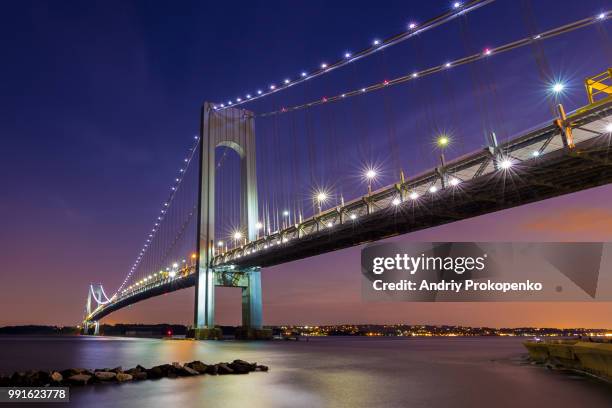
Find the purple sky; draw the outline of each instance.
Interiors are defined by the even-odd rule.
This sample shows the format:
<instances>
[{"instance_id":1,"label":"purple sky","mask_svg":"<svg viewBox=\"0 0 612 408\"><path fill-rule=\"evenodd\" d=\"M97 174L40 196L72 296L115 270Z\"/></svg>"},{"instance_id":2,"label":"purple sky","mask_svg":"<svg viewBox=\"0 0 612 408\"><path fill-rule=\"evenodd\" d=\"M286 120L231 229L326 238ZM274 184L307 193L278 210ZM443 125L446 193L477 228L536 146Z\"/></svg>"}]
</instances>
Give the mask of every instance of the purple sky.
<instances>
[{"instance_id":1,"label":"purple sky","mask_svg":"<svg viewBox=\"0 0 612 408\"><path fill-rule=\"evenodd\" d=\"M199 108L203 100L218 101L238 95L340 55L343 51L360 49L377 36L384 37L405 29L408 20L423 21L446 10L451 2L389 2L383 7L375 2L355 8L351 2L313 1L299 13L285 2L249 2L228 12L223 3L150 4L146 2L22 2L7 4L0 18L0 46L4 50L0 71L0 171L2 182L0 201L0 325L33 323L76 324L81 320L87 287L92 282L101 282L112 291L122 281L166 195L170 181L198 129ZM358 159L383 162L387 174L382 184L394 182L400 165L411 175L437 163L430 140L439 129L452 129L457 143L448 153L450 158L482 147L485 132L494 127L501 141L530 126L550 121L546 88L558 77L568 82L563 101L569 111L585 103L582 79L609 67L609 48L609 27L601 24L549 42L545 49L545 64L537 64L538 50L529 48L492 58L490 63L467 67L412 85L401 86L324 111L313 110L311 134L302 129L293 134L304 145L299 158L257 163L261 178L285 173L296 159L302 172L292 191L279 188L277 196L306 195L308 174L318 183L331 184L342 169L359 169ZM505 326L531 325L612 327L612 303L554 304L378 304L361 302L359 247L263 270L265 324L384 323L400 322ZM499 0L464 19L407 42L303 87L248 108L259 112L356 87L462 56L469 52L519 38L530 32L530 14L513 1ZM612 239L612 187L608 186L395 238L399 240L446 241L608 241ZM192 322L193 289L188 289L137 304L107 317L107 322ZM562 8L553 0L532 1L535 26L543 30L603 11L608 2L601 0L566 2ZM237 324L240 315L238 290L221 289L218 296L218 323ZM258 141L275 138L277 125L286 136L290 122L273 119L257 122ZM338 155L325 148L330 139L348 148ZM344 192L350 199L364 189L357 180ZM393 134L402 143L392 154L387 135ZM314 143L315 152L325 159L309 160L307 143ZM550 77L538 74L550 66Z\"/></svg>"}]
</instances>

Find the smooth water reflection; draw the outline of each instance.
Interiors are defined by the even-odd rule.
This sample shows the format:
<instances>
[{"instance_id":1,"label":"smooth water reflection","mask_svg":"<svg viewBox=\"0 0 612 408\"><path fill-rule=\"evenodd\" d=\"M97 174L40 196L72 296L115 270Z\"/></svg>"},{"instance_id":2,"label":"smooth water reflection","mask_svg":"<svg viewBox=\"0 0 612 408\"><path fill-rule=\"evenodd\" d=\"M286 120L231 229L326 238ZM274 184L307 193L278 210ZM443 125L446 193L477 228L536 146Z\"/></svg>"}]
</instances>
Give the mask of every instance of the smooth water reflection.
<instances>
[{"instance_id":1,"label":"smooth water reflection","mask_svg":"<svg viewBox=\"0 0 612 408\"><path fill-rule=\"evenodd\" d=\"M74 367L95 368L121 366L128 368L140 364L146 367L176 361L185 362L197 359L210 363L233 360L237 358L269 365L272 371L239 376L203 376L192 378L166 379L119 385L105 385L73 389L71 406L108 407L198 407L202 406L233 407L452 407L612 407L612 387L586 378L553 372L523 363L524 351L518 338L312 338L308 341L290 342L203 342L171 340L79 337L0 337L0 370L4 373L31 368L44 369Z\"/></svg>"}]
</instances>

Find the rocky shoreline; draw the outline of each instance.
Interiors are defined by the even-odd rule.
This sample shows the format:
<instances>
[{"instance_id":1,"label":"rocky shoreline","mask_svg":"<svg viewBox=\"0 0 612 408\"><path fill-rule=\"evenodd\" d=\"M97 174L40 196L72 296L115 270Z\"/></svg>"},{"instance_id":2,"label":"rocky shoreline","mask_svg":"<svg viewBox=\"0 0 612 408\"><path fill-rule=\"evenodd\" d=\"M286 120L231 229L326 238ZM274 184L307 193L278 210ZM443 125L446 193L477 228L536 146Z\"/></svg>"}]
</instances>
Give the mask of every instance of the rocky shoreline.
<instances>
[{"instance_id":1,"label":"rocky shoreline","mask_svg":"<svg viewBox=\"0 0 612 408\"><path fill-rule=\"evenodd\" d=\"M7 377L0 376L0 387L30 387L53 386L80 386L104 383L120 383L167 378L187 377L207 374L212 375L227 375L246 374L257 371L264 372L269 371L267 366L236 359L230 363L225 362L214 364L205 364L198 360L183 364L177 362L155 366L148 369L139 365L123 371L122 367L96 369L92 370L80 368L73 368L52 371L34 370L22 372L16 372Z\"/></svg>"}]
</instances>

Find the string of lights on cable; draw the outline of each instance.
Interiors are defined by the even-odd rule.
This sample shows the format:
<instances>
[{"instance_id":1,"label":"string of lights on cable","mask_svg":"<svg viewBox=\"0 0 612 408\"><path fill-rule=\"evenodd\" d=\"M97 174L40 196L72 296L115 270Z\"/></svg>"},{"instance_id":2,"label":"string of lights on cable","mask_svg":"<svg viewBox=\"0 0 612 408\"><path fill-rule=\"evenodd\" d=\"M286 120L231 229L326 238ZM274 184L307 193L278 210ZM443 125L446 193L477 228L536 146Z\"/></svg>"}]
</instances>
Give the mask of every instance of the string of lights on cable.
<instances>
[{"instance_id":1,"label":"string of lights on cable","mask_svg":"<svg viewBox=\"0 0 612 408\"><path fill-rule=\"evenodd\" d=\"M243 96L231 99L226 102L216 104L214 108L218 110L247 103L268 96L327 73L344 66L417 35L421 34L426 31L446 23L460 16L465 15L483 6L493 2L496 0L474 0L463 3L458 1L452 2L450 10L438 16L428 20L420 24L413 21L407 24L407 30L382 40L378 39L374 39L371 45L357 52L353 53L349 51L345 51L340 59L330 63L322 62L319 67L311 71L301 71L298 76L293 78L289 77L282 80L279 84L273 83L264 88L258 89L251 93L247 93Z\"/></svg>"},{"instance_id":2,"label":"string of lights on cable","mask_svg":"<svg viewBox=\"0 0 612 408\"><path fill-rule=\"evenodd\" d=\"M150 231L147 236L139 253L122 283L115 292L111 298L115 298L118 293L123 289L133 275L137 270L146 253L155 237L164 218L172 204L182 182L185 174L198 150L197 148L200 141L197 135L193 137L195 141L193 145L189 150L186 158L184 158L183 163L173 183L170 187L170 192L167 199L163 203L160 211Z\"/></svg>"},{"instance_id":3,"label":"string of lights on cable","mask_svg":"<svg viewBox=\"0 0 612 408\"><path fill-rule=\"evenodd\" d=\"M289 107L283 107L278 110L257 114L256 117L266 117L294 111L331 102L337 102L352 97L361 95L382 89L388 87L434 74L459 66L475 62L505 52L526 46L535 42L555 37L609 19L610 12L606 11L601 13L594 17L589 17L561 26L552 29L533 36L526 37L494 48L486 48L482 51L462 58L450 61L418 71L413 72L390 80L384 80L368 86L353 90L333 96L324 96L319 99L306 103ZM563 84L556 83L552 85L553 92L558 93L563 90Z\"/></svg>"}]
</instances>

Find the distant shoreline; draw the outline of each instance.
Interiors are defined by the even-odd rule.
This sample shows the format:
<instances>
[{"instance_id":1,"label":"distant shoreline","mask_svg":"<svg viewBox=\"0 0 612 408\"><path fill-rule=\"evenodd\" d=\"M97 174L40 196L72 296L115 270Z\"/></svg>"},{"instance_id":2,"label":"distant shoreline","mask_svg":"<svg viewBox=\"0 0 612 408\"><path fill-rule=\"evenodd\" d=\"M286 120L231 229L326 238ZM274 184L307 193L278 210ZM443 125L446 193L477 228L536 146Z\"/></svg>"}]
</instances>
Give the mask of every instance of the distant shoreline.
<instances>
[{"instance_id":1,"label":"distant shoreline","mask_svg":"<svg viewBox=\"0 0 612 408\"><path fill-rule=\"evenodd\" d=\"M391 325L357 325L345 324L343 325L297 326L269 326L276 338L289 339L299 337L323 337L344 336L367 337L580 337L612 337L612 329L596 328L537 328L531 327L509 328L476 327L462 326L438 325L407 325L403 324ZM106 325L102 324L100 328L101 333L106 336L148 338L177 338L186 337L189 331L189 327L184 325L170 324L126 324ZM81 334L81 326L20 325L0 327L0 335L35 335L58 336L77 335ZM220 326L224 335L231 336L235 333L237 327L229 326Z\"/></svg>"}]
</instances>

